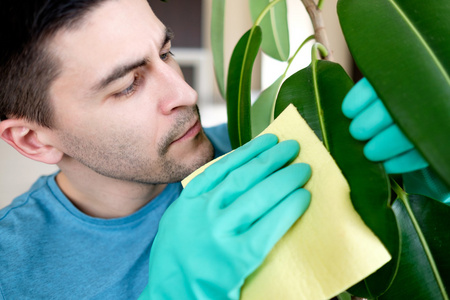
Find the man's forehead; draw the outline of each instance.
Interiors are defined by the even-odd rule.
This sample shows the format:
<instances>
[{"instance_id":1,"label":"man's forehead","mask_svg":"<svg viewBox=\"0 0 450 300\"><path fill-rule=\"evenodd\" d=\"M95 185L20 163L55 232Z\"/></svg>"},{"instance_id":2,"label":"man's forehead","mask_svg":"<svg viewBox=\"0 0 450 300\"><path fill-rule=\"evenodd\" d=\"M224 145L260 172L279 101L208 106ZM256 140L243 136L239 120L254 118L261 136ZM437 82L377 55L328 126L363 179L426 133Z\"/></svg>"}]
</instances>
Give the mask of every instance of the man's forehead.
<instances>
[{"instance_id":1,"label":"man's forehead","mask_svg":"<svg viewBox=\"0 0 450 300\"><path fill-rule=\"evenodd\" d=\"M78 80L89 81L106 76L115 65L125 64L153 53L159 54L160 48L167 36L166 27L158 20L145 0L117 0L115 1L106 1L97 7L87 15L83 23L75 28L58 32L50 43L50 49L60 62L61 66L61 75L78 76Z\"/></svg>"},{"instance_id":2,"label":"man's forehead","mask_svg":"<svg viewBox=\"0 0 450 300\"><path fill-rule=\"evenodd\" d=\"M115 43L115 48L117 48L133 38L136 43L143 39L150 40L157 42L165 38L165 27L154 14L146 0L117 0L113 1L109 0L102 3L94 8L88 13L84 17L78 26L62 29L56 33L53 44L57 47L66 45L73 49L73 46L88 47L99 44Z\"/></svg>"}]
</instances>

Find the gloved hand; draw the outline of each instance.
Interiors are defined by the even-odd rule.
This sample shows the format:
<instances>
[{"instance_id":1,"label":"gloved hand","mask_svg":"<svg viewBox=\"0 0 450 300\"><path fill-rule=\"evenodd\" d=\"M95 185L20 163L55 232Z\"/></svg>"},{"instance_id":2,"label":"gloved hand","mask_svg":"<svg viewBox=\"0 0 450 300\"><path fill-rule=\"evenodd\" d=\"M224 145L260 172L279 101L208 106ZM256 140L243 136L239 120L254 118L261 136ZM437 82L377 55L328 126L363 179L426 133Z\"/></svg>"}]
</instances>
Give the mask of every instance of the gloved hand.
<instances>
[{"instance_id":1,"label":"gloved hand","mask_svg":"<svg viewBox=\"0 0 450 300\"><path fill-rule=\"evenodd\" d=\"M345 116L354 120L350 124L350 133L355 139L363 141L370 140L364 148L364 153L367 158L372 161L382 161L387 173L404 173L426 168L428 164L394 122L388 112L371 85L365 77L352 88L346 96L342 105L342 110Z\"/></svg>"},{"instance_id":2,"label":"gloved hand","mask_svg":"<svg viewBox=\"0 0 450 300\"><path fill-rule=\"evenodd\" d=\"M245 279L261 264L266 256L277 242L308 207L311 193L301 187L306 183L312 173L308 164L295 164L283 167L297 156L300 147L296 141L286 141L277 144L277 137L271 134L266 134L244 145L212 165L188 184L179 197L167 210L161 220L158 232L151 250L149 268L149 282L140 299L164 300L173 299L239 299L240 291Z\"/></svg>"}]
</instances>

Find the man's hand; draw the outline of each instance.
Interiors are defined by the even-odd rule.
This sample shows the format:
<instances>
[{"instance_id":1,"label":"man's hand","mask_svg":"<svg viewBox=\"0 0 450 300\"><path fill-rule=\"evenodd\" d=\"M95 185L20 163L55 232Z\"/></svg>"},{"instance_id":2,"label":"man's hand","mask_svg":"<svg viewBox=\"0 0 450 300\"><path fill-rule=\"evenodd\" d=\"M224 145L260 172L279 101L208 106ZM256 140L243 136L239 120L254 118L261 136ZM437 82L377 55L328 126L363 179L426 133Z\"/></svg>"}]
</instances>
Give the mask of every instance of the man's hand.
<instances>
[{"instance_id":1,"label":"man's hand","mask_svg":"<svg viewBox=\"0 0 450 300\"><path fill-rule=\"evenodd\" d=\"M343 112L348 118L355 119L351 122L350 129L350 133L355 139L364 141L369 140L364 149L364 154L369 160L383 162L386 172L391 174L398 173L404 173L426 168L428 164L394 122L383 104L366 78L364 78L356 84L345 97L342 107Z\"/></svg>"},{"instance_id":2,"label":"man's hand","mask_svg":"<svg viewBox=\"0 0 450 300\"><path fill-rule=\"evenodd\" d=\"M308 207L310 200L310 192L301 188L310 178L311 170L308 164L295 164L284 167L298 155L300 145L294 140L277 143L277 137L271 134L266 134L244 145L212 165L190 182L175 202L171 205L163 216L151 252L150 259L149 282L140 299L239 299L240 291L245 279L261 264L266 256L277 242Z\"/></svg>"}]
</instances>

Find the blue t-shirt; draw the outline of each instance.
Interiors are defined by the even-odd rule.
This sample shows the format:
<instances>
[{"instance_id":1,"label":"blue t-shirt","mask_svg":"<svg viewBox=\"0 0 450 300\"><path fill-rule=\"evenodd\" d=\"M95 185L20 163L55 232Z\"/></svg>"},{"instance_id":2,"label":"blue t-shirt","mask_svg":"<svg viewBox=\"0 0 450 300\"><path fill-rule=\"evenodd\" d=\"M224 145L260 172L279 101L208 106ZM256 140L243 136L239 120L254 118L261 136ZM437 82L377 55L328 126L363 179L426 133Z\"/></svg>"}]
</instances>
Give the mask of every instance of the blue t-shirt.
<instances>
[{"instance_id":1,"label":"blue t-shirt","mask_svg":"<svg viewBox=\"0 0 450 300\"><path fill-rule=\"evenodd\" d=\"M93 218L79 211L65 196L59 188L55 181L56 174L39 178L28 192L15 199L12 204L0 211L0 299L115 299L137 299L148 282L148 262L151 245L156 234L160 218L169 205L178 197L182 189L180 183L169 184L161 194L135 213L126 217L114 219ZM225 124L205 130L215 149L215 157L219 156L231 150Z\"/></svg>"}]
</instances>

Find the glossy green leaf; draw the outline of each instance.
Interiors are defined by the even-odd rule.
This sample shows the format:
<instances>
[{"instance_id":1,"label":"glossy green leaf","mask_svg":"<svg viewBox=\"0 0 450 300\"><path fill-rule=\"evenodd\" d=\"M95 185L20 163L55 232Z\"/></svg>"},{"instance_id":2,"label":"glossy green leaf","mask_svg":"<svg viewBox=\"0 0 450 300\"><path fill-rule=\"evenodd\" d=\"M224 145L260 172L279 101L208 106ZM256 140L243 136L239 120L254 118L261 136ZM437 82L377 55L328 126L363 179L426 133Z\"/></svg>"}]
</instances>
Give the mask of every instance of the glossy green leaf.
<instances>
[{"instance_id":1,"label":"glossy green leaf","mask_svg":"<svg viewBox=\"0 0 450 300\"><path fill-rule=\"evenodd\" d=\"M266 54L280 61L287 61L289 57L290 44L289 41L289 34L287 18L287 9L286 0L282 0L271 8L268 14L264 17L259 25L262 29L263 36L262 49ZM249 0L250 11L253 20L255 23L261 13L273 0Z\"/></svg>"},{"instance_id":2,"label":"glossy green leaf","mask_svg":"<svg viewBox=\"0 0 450 300\"><path fill-rule=\"evenodd\" d=\"M319 138L321 141L323 139L318 116L317 106L315 100L315 94L314 87L312 83L313 79L311 66L308 67L295 73L287 79L285 81L281 88L276 102L275 111L275 117L279 115L290 103L294 104L299 112Z\"/></svg>"},{"instance_id":3,"label":"glossy green leaf","mask_svg":"<svg viewBox=\"0 0 450 300\"><path fill-rule=\"evenodd\" d=\"M285 76L282 75L270 86L261 93L251 108L252 132L252 137L254 137L261 133L273 120L274 108L275 101L277 97L280 88Z\"/></svg>"},{"instance_id":4,"label":"glossy green leaf","mask_svg":"<svg viewBox=\"0 0 450 300\"><path fill-rule=\"evenodd\" d=\"M264 130L274 119L275 109L275 104L281 85L286 77L289 69L291 66L297 55L303 47L307 43L315 37L312 35L305 39L299 47L291 58L289 58L287 66L285 71L272 85L262 92L251 108L252 122L252 132L254 137Z\"/></svg>"},{"instance_id":5,"label":"glossy green leaf","mask_svg":"<svg viewBox=\"0 0 450 300\"><path fill-rule=\"evenodd\" d=\"M450 243L450 217L450 207L437 201L421 196L412 195L407 199L397 199L393 206L395 212L401 228L402 236L402 245L401 258L398 273L391 287L380 299L417 299L430 300L449 299L450 275L450 257L448 253L448 246ZM437 280L438 276L442 281Z\"/></svg>"},{"instance_id":6,"label":"glossy green leaf","mask_svg":"<svg viewBox=\"0 0 450 300\"><path fill-rule=\"evenodd\" d=\"M337 297L338 300L352 300L351 298L351 294L347 293L348 292L344 292L340 294Z\"/></svg>"},{"instance_id":7,"label":"glossy green leaf","mask_svg":"<svg viewBox=\"0 0 450 300\"><path fill-rule=\"evenodd\" d=\"M448 230L450 227L450 206L444 204L435 200L419 195L409 195L409 197L411 208L418 222L425 237L427 237L427 242L443 281L444 286L447 287L447 294L449 293L450 283L450 255L448 255L448 245L450 245L450 231Z\"/></svg>"},{"instance_id":8,"label":"glossy green leaf","mask_svg":"<svg viewBox=\"0 0 450 300\"><path fill-rule=\"evenodd\" d=\"M398 228L394 214L390 206L390 187L388 178L381 164L372 163L365 158L363 154L364 144L352 138L349 132L350 121L341 113L341 105L344 97L354 84L340 65L330 62L313 60L311 65L293 75L285 81L280 90L274 114L278 115L289 103L293 103L311 127L328 146L330 152L342 171L350 186L353 205L364 221L380 239L394 258L379 270L351 289L350 292L359 296L370 298L381 294L388 288L394 277L398 262L399 252L399 235Z\"/></svg>"},{"instance_id":9,"label":"glossy green leaf","mask_svg":"<svg viewBox=\"0 0 450 300\"><path fill-rule=\"evenodd\" d=\"M450 1L432 0L423 1L417 0L382 0L372 1L350 0L338 0L338 16L349 48L359 68L372 84L396 122L406 135L415 145L441 179L450 187L450 121L450 17Z\"/></svg>"},{"instance_id":10,"label":"glossy green leaf","mask_svg":"<svg viewBox=\"0 0 450 300\"><path fill-rule=\"evenodd\" d=\"M211 33L211 45L213 60L215 75L216 80L219 91L223 98L225 98L225 74L224 51L224 37L225 15L225 8L226 0L213 0L212 3Z\"/></svg>"},{"instance_id":11,"label":"glossy green leaf","mask_svg":"<svg viewBox=\"0 0 450 300\"><path fill-rule=\"evenodd\" d=\"M260 27L256 26L244 34L234 49L230 62L228 73L226 98L227 102L228 130L232 147L236 148L251 140L252 136L250 111L251 103L251 82L253 65L260 47L262 38L262 33Z\"/></svg>"}]
</instances>

